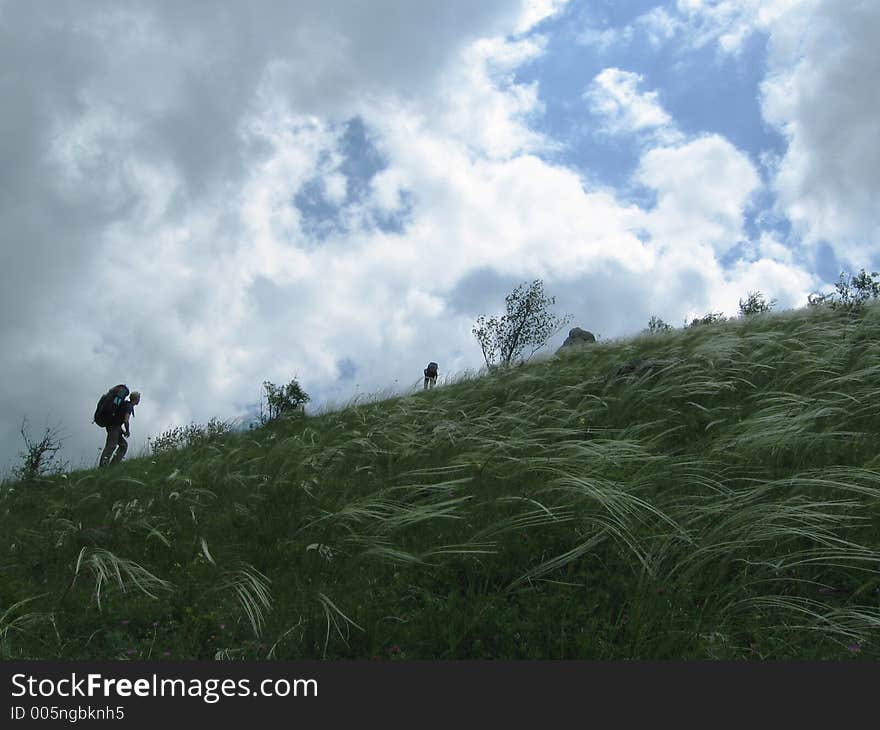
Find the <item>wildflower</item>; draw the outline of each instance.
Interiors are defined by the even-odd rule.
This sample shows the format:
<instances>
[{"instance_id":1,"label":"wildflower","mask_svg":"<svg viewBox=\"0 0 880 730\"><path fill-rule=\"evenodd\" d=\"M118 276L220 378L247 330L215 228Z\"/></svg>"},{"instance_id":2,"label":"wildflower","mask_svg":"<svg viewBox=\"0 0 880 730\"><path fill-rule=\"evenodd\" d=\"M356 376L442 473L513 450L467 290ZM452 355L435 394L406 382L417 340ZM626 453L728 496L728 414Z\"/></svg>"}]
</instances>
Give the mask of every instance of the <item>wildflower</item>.
<instances>
[{"instance_id":1,"label":"wildflower","mask_svg":"<svg viewBox=\"0 0 880 730\"><path fill-rule=\"evenodd\" d=\"M859 643L853 643L849 645L848 644L847 648L850 652L854 653L858 653L861 651L861 647Z\"/></svg>"},{"instance_id":2,"label":"wildflower","mask_svg":"<svg viewBox=\"0 0 880 730\"><path fill-rule=\"evenodd\" d=\"M390 648L389 652L392 654L396 655L401 653L401 648L397 645L395 645Z\"/></svg>"},{"instance_id":3,"label":"wildflower","mask_svg":"<svg viewBox=\"0 0 880 730\"><path fill-rule=\"evenodd\" d=\"M130 655L136 653L136 649L132 648L131 648L127 650L127 654Z\"/></svg>"},{"instance_id":4,"label":"wildflower","mask_svg":"<svg viewBox=\"0 0 880 730\"><path fill-rule=\"evenodd\" d=\"M171 654L171 652L169 651L164 651L163 654L163 656L170 656Z\"/></svg>"},{"instance_id":5,"label":"wildflower","mask_svg":"<svg viewBox=\"0 0 880 730\"><path fill-rule=\"evenodd\" d=\"M122 625L128 625L130 622L130 620L126 619L121 620L121 622Z\"/></svg>"},{"instance_id":6,"label":"wildflower","mask_svg":"<svg viewBox=\"0 0 880 730\"><path fill-rule=\"evenodd\" d=\"M221 623L219 626L219 627L221 630L225 630L226 626L226 624L225 623Z\"/></svg>"}]
</instances>

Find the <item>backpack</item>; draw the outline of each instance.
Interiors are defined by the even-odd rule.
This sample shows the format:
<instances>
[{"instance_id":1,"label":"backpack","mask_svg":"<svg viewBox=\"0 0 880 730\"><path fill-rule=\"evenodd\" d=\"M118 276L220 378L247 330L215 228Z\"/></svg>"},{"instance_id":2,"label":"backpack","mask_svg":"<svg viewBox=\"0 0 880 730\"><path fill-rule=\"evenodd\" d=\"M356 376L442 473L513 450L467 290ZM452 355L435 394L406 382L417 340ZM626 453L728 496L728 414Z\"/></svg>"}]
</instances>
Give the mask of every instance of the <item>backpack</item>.
<instances>
[{"instance_id":1,"label":"backpack","mask_svg":"<svg viewBox=\"0 0 880 730\"><path fill-rule=\"evenodd\" d=\"M121 416L123 412L121 409L122 404L129 393L128 386L121 384L113 387L108 392L101 396L97 404L93 420L99 427L108 427L118 425L122 420Z\"/></svg>"},{"instance_id":2,"label":"backpack","mask_svg":"<svg viewBox=\"0 0 880 730\"><path fill-rule=\"evenodd\" d=\"M437 377L438 371L438 364L434 362L429 362L429 363L425 371L426 376L433 378Z\"/></svg>"}]
</instances>

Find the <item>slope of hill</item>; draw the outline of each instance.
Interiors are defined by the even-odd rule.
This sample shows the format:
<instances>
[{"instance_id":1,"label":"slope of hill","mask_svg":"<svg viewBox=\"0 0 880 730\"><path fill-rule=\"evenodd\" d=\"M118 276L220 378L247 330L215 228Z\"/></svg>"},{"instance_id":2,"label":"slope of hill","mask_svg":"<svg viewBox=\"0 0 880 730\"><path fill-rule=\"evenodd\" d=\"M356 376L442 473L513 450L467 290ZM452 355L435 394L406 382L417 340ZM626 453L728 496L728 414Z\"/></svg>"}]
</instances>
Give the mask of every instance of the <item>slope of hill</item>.
<instances>
[{"instance_id":1,"label":"slope of hill","mask_svg":"<svg viewBox=\"0 0 880 730\"><path fill-rule=\"evenodd\" d=\"M553 357L428 391L225 435L188 450L130 461L105 471L87 471L4 487L0 504L0 656L39 658L797 658L880 657L880 307L870 306L857 316L818 307L572 349Z\"/></svg>"}]
</instances>

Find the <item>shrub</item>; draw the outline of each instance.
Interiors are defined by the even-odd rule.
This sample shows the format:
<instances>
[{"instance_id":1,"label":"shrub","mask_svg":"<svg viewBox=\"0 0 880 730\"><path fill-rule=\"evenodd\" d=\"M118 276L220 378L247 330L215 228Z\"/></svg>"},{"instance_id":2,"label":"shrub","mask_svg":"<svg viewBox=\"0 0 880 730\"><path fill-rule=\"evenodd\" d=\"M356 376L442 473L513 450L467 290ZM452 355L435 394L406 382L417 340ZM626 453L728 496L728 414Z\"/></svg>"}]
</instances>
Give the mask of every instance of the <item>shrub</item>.
<instances>
[{"instance_id":1,"label":"shrub","mask_svg":"<svg viewBox=\"0 0 880 730\"><path fill-rule=\"evenodd\" d=\"M231 427L229 423L213 417L207 424L203 425L192 423L187 426L178 426L168 429L156 437L148 437L148 442L153 456L157 456L165 453L206 444L231 431Z\"/></svg>"},{"instance_id":2,"label":"shrub","mask_svg":"<svg viewBox=\"0 0 880 730\"><path fill-rule=\"evenodd\" d=\"M264 412L262 398L260 405L260 420L263 424L277 419L286 413L292 413L298 410L302 410L311 397L302 389L295 376L287 385L277 386L269 381L264 381L263 385L264 391L264 396L268 412Z\"/></svg>"},{"instance_id":3,"label":"shrub","mask_svg":"<svg viewBox=\"0 0 880 730\"><path fill-rule=\"evenodd\" d=\"M20 464L12 469L13 480L30 481L45 475L61 473L67 470L68 464L59 460L58 454L62 446L57 427L46 427L43 436L37 441L30 436L27 419L23 419L20 432L25 444L25 450L19 453L21 460Z\"/></svg>"},{"instance_id":4,"label":"shrub","mask_svg":"<svg viewBox=\"0 0 880 730\"><path fill-rule=\"evenodd\" d=\"M660 318L656 316L652 316L649 321L648 327L643 331L650 334L662 334L670 331L674 328L665 322Z\"/></svg>"},{"instance_id":5,"label":"shrub","mask_svg":"<svg viewBox=\"0 0 880 730\"><path fill-rule=\"evenodd\" d=\"M722 312L709 312L701 318L694 318L689 325L691 327L702 325L707 325L727 321ZM688 326L686 323L685 326Z\"/></svg>"},{"instance_id":6,"label":"shrub","mask_svg":"<svg viewBox=\"0 0 880 730\"><path fill-rule=\"evenodd\" d=\"M774 299L767 302L760 291L748 292L746 300L739 299L739 311L741 316L748 316L770 311L778 302Z\"/></svg>"},{"instance_id":7,"label":"shrub","mask_svg":"<svg viewBox=\"0 0 880 730\"><path fill-rule=\"evenodd\" d=\"M875 280L879 272L868 273L863 269L856 275L851 275L848 282L845 273L841 272L839 279L835 285L836 297L831 303L832 308L840 308L852 310L862 307L867 301L880 297L880 281Z\"/></svg>"},{"instance_id":8,"label":"shrub","mask_svg":"<svg viewBox=\"0 0 880 730\"><path fill-rule=\"evenodd\" d=\"M859 310L868 300L880 298L880 282L876 279L880 274L876 272L867 273L865 269L861 269L859 273L848 278L846 272L841 272L838 280L835 284L835 291L823 294L813 293L808 296L808 306L828 305L834 309L842 309L852 311Z\"/></svg>"}]
</instances>

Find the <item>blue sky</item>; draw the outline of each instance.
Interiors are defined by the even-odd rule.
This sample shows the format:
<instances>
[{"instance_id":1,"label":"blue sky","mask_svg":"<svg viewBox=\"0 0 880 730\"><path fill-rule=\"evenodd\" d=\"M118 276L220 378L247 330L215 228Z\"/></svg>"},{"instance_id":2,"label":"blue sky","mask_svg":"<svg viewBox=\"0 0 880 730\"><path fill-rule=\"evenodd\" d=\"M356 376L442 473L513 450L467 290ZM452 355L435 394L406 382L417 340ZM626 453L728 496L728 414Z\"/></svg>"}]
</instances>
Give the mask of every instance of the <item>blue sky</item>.
<instances>
[{"instance_id":1,"label":"blue sky","mask_svg":"<svg viewBox=\"0 0 880 730\"><path fill-rule=\"evenodd\" d=\"M480 368L483 359L471 331L476 316L500 312L506 294L521 282L541 278L559 313L608 340L637 334L654 314L675 325L712 310L735 314L739 298L756 289L786 308L804 306L808 293L828 289L841 270L880 269L877 243L880 148L877 144L880 6L874 1L798 0L450 0L442 4L404 0L262 0L233 4L77 0L55 5L0 2L0 329L0 470L15 463L24 418L35 433L57 424L64 435L64 456L75 466L93 464L103 440L89 420L98 394L120 381L143 393L134 426L133 453L146 449L147 438L175 425L239 416L253 409L264 379L283 384L295 375L312 397L312 412L360 397L416 387L428 360L440 363L441 382ZM560 331L546 350L552 352L567 334Z\"/></svg>"},{"instance_id":2,"label":"blue sky","mask_svg":"<svg viewBox=\"0 0 880 730\"><path fill-rule=\"evenodd\" d=\"M536 124L543 132L566 145L559 159L575 165L611 184L625 185L638 160L638 151L629 140L614 140L596 131L596 117L580 99L593 78L606 68L615 67L639 74L644 88L660 93L660 101L686 134L695 135L711 131L721 134L757 161L761 152L769 149L779 154L784 151L784 141L776 130L769 127L761 117L758 87L766 71L766 35L757 33L750 37L737 55L722 55L711 45L685 52L669 45L655 46L648 41L643 31L636 31L631 40L621 39L606 47L587 42L578 30L592 26L610 30L628 27L644 11L656 5L652 2L623 4L617 9L605 5L591 13L576 4L545 23L540 29L549 37L546 53L517 72L516 80L523 83L538 82L540 91L539 97L547 111Z\"/></svg>"}]
</instances>

